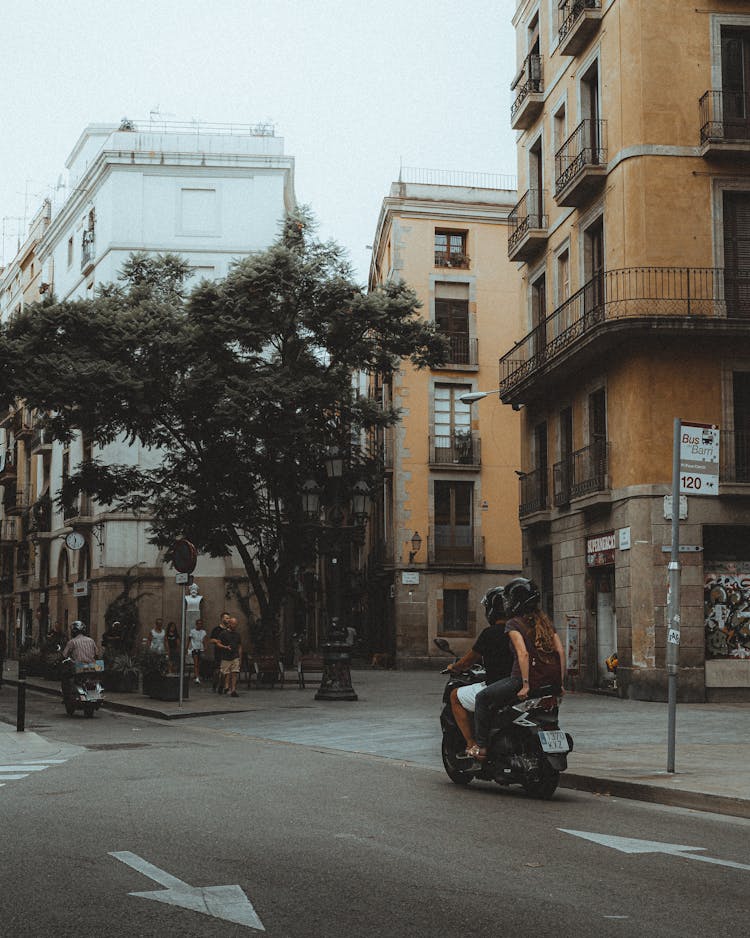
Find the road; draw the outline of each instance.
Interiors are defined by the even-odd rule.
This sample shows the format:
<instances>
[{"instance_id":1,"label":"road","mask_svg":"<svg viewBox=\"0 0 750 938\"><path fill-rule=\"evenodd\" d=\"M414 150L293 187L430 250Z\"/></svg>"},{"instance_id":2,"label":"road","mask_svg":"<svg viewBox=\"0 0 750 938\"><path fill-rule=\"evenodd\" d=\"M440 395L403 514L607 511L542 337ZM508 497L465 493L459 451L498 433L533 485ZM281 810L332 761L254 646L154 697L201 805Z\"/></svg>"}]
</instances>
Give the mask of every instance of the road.
<instances>
[{"instance_id":1,"label":"road","mask_svg":"<svg viewBox=\"0 0 750 938\"><path fill-rule=\"evenodd\" d=\"M514 934L543 936L744 936L750 874L749 821L559 790L552 802L535 802L519 791L485 784L456 788L437 764L414 763L402 754L377 755L259 737L254 712L165 723L102 710L94 720L68 719L56 699L29 693L27 725L59 760L37 757L33 772L0 768L0 827L3 885L0 895L0 936L32 936L226 936L259 934L261 925L271 938L313 938ZM660 852L628 853L565 831L597 835L635 839L694 848L681 855ZM229 914L256 914L256 928L176 905L175 901ZM0 719L14 723L14 693L0 691ZM238 886L222 893L190 891L188 887ZM296 739L308 713L299 708ZM239 888L249 900L242 910Z\"/></svg>"}]
</instances>

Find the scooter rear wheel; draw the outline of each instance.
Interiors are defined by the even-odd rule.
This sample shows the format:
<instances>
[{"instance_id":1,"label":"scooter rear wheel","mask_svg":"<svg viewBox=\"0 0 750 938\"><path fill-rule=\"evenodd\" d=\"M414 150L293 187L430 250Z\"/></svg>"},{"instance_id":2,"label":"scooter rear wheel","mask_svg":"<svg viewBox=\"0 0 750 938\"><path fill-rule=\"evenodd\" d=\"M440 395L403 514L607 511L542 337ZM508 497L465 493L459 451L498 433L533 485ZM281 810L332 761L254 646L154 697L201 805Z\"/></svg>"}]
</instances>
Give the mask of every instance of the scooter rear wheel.
<instances>
[{"instance_id":1,"label":"scooter rear wheel","mask_svg":"<svg viewBox=\"0 0 750 938\"><path fill-rule=\"evenodd\" d=\"M73 717L75 714L75 705L71 703L65 702L65 708L66 712L69 717Z\"/></svg>"},{"instance_id":2,"label":"scooter rear wheel","mask_svg":"<svg viewBox=\"0 0 750 938\"><path fill-rule=\"evenodd\" d=\"M84 708L84 716L87 718L93 718L95 710L94 705L86 705Z\"/></svg>"},{"instance_id":3,"label":"scooter rear wheel","mask_svg":"<svg viewBox=\"0 0 750 938\"><path fill-rule=\"evenodd\" d=\"M560 775L559 771L553 769L544 761L541 766L540 777L537 779L527 779L522 782L522 785L527 794L534 798L545 800L552 798L558 786Z\"/></svg>"},{"instance_id":4,"label":"scooter rear wheel","mask_svg":"<svg viewBox=\"0 0 750 938\"><path fill-rule=\"evenodd\" d=\"M465 750L466 746L462 736L450 733L445 733L442 740L442 761L447 775L456 785L467 786L473 779L473 774L464 769L464 765L472 765L471 760L458 760L456 755Z\"/></svg>"}]
</instances>

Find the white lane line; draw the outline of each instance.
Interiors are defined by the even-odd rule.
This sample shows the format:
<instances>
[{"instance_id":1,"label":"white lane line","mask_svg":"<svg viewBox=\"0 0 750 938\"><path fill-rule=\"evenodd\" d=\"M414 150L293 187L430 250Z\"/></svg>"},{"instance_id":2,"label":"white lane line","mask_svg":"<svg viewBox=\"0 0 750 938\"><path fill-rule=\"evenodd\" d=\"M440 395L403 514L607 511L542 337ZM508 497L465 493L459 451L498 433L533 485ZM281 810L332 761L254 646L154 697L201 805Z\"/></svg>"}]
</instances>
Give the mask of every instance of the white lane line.
<instances>
[{"instance_id":1,"label":"white lane line","mask_svg":"<svg viewBox=\"0 0 750 938\"><path fill-rule=\"evenodd\" d=\"M24 764L6 765L0 765L0 774L4 774L7 772L19 772L17 771L32 772L41 771L47 768L48 764L38 764L22 763Z\"/></svg>"},{"instance_id":2,"label":"white lane line","mask_svg":"<svg viewBox=\"0 0 750 938\"><path fill-rule=\"evenodd\" d=\"M23 779L28 777L27 772L22 774L0 774L0 779L4 781L18 780Z\"/></svg>"}]
</instances>

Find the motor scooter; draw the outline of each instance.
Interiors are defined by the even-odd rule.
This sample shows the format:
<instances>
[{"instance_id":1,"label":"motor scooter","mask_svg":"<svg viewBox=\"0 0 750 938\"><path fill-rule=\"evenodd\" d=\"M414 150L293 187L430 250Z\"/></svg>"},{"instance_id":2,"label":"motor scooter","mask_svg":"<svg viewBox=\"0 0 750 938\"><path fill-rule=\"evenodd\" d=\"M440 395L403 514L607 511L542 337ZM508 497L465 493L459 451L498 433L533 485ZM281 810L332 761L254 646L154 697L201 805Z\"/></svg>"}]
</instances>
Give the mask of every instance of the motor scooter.
<instances>
[{"instance_id":1,"label":"motor scooter","mask_svg":"<svg viewBox=\"0 0 750 938\"><path fill-rule=\"evenodd\" d=\"M103 692L100 675L104 668L104 660L98 660L92 664L77 662L70 658L65 658L62 663L62 694L63 702L67 715L71 717L75 715L76 710L82 710L85 717L92 718L95 712L103 705Z\"/></svg>"},{"instance_id":2,"label":"motor scooter","mask_svg":"<svg viewBox=\"0 0 750 938\"><path fill-rule=\"evenodd\" d=\"M455 720L451 706L451 693L456 688L483 680L483 672L475 670L454 674L446 669L440 673L450 675L443 693L443 706L440 717L442 732L442 760L447 775L455 784L465 786L477 779L492 781L504 786L518 784L533 798L550 799L558 787L560 774L567 768L567 755L573 748L573 737L559 728L559 699L551 686L537 688L528 698L512 701L493 715L487 750L487 760L480 762L465 755L466 742ZM456 656L445 639L434 639L435 645L446 653Z\"/></svg>"}]
</instances>

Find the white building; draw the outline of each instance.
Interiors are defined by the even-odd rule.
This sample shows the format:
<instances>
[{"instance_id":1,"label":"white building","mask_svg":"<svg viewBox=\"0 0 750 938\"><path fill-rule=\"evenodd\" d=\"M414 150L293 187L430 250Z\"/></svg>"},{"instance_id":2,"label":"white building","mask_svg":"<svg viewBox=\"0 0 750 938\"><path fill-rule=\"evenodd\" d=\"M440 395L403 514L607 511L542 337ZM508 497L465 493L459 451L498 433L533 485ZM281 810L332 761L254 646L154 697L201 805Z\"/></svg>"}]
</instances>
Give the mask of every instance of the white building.
<instances>
[{"instance_id":1,"label":"white building","mask_svg":"<svg viewBox=\"0 0 750 938\"><path fill-rule=\"evenodd\" d=\"M96 285L114 280L131 251L180 253L192 266L195 280L225 276L232 261L268 247L278 234L284 214L294 207L294 162L271 126L195 125L124 121L119 125L91 124L84 130L66 162L68 173L67 198L44 213L44 222L0 275L0 315L5 319L50 290L58 300L93 297ZM139 605L142 624L157 618L179 621L180 601L171 566L164 567L161 553L148 543L147 522L108 512L86 498L64 517L53 505L63 480L86 455L83 440L50 444L33 427L25 407L0 419L0 484L3 488L0 539L0 627L5 628L11 643L41 634L57 620L64 626L77 617L90 620L94 637L101 633L107 604L125 588L126 576L136 576L130 596L142 595ZM201 560L195 574L205 600L201 611L210 623L225 604L226 577L242 575L228 560ZM137 446L117 443L93 454L115 463L140 463L149 456ZM83 535L83 545L75 550L66 543L65 535L75 529Z\"/></svg>"}]
</instances>

